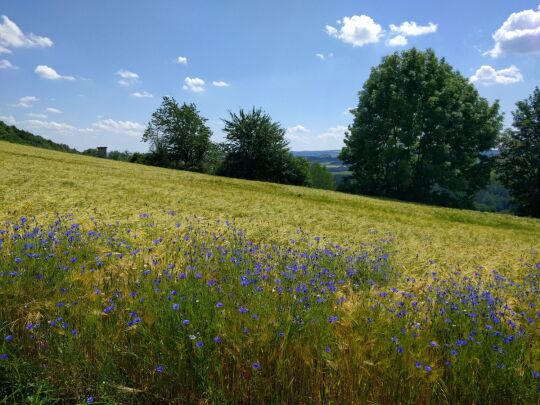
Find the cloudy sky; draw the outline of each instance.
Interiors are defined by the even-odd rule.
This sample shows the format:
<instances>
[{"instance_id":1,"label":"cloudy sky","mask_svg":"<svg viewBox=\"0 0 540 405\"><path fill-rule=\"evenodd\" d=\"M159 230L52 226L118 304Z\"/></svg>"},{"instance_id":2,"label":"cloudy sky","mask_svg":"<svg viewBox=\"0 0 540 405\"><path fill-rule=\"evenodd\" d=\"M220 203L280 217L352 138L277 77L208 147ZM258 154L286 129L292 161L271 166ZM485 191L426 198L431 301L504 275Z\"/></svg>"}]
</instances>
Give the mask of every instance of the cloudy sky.
<instances>
[{"instance_id":1,"label":"cloudy sky","mask_svg":"<svg viewBox=\"0 0 540 405\"><path fill-rule=\"evenodd\" d=\"M338 149L342 146L343 133L353 119L347 110L357 104L357 95L372 66L377 65L385 54L415 46L421 49L432 48L474 83L481 95L491 100L499 99L508 125L515 102L528 96L540 82L540 2L516 0L435 1L345 0L277 0L264 2L251 0L161 1L124 0L66 1L6 1L0 7L0 119L51 139L81 149L103 145L113 149L143 151L147 148L140 140L144 127L165 94L181 102L194 102L213 130L215 141L223 139L221 119L239 108L261 107L288 130L287 135L294 150Z\"/></svg>"}]
</instances>

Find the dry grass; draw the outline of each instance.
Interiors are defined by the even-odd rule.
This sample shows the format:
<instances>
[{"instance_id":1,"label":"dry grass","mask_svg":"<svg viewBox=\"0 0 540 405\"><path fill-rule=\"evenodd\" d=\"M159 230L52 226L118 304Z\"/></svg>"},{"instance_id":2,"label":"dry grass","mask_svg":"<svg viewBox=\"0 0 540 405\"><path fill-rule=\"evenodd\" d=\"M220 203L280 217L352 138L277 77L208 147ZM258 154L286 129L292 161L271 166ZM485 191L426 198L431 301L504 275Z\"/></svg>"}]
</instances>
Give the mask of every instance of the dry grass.
<instances>
[{"instance_id":1,"label":"dry grass","mask_svg":"<svg viewBox=\"0 0 540 405\"><path fill-rule=\"evenodd\" d=\"M513 267L521 258L530 256L531 252L540 248L540 220L505 215L450 209L357 196L327 191L232 179L180 171L171 170L68 154L0 142L0 220L15 215L34 215L52 212L90 214L111 220L129 220L141 212L159 213L173 210L182 215L209 220L222 219L233 220L254 238L279 240L288 238L299 228L342 244L352 244L380 237L381 233L395 235L401 263L414 273L414 263L435 259L441 264L469 268L480 265L490 268Z\"/></svg>"}]
</instances>

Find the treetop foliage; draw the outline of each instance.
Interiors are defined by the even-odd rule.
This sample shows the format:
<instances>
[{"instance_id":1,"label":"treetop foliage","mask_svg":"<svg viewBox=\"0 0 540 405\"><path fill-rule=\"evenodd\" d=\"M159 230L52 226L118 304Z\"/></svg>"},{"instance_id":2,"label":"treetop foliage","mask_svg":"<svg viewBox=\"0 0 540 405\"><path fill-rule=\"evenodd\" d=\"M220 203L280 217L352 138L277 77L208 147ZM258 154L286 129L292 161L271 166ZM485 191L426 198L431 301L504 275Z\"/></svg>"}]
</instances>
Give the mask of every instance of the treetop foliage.
<instances>
[{"instance_id":1,"label":"treetop foliage","mask_svg":"<svg viewBox=\"0 0 540 405\"><path fill-rule=\"evenodd\" d=\"M340 158L351 166L357 190L362 193L454 206L469 207L475 192L488 182L491 169L490 158L483 153L494 147L502 124L502 118L497 101L490 105L465 78L431 50L424 52L414 49L386 56L380 65L374 68L359 94L359 103L354 112L354 122L349 128Z\"/></svg>"}]
</instances>

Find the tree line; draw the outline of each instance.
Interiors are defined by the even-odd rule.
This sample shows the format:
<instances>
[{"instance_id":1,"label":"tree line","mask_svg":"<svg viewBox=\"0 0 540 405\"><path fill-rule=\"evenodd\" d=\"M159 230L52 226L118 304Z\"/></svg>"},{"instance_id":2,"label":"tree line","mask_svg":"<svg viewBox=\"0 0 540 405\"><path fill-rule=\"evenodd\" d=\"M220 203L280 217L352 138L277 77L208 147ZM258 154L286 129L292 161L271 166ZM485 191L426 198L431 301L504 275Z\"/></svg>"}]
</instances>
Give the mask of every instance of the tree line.
<instances>
[{"instance_id":1,"label":"tree line","mask_svg":"<svg viewBox=\"0 0 540 405\"><path fill-rule=\"evenodd\" d=\"M240 109L238 113L229 112L229 118L223 119L225 138L225 142L215 143L211 142L212 131L207 125L207 119L202 117L195 104L184 103L180 106L173 97L163 97L161 106L154 112L142 138L143 141L149 143L150 150L147 154L136 153L131 157L131 161L146 164L177 169L188 170L251 180L334 189L333 177L322 165L309 163L306 159L294 156L288 148L288 142L285 137L286 130L261 109L254 108L248 111Z\"/></svg>"},{"instance_id":2,"label":"tree line","mask_svg":"<svg viewBox=\"0 0 540 405\"><path fill-rule=\"evenodd\" d=\"M341 189L350 192L460 208L473 208L473 197L489 184L497 190L503 185L510 191L514 212L540 217L540 90L536 88L530 98L517 102L512 127L502 131L503 120L498 101L489 103L466 78L430 49L423 51L413 49L385 56L379 66L374 67L360 92L357 107L352 111L354 118L346 133L340 159L349 166L352 174L346 180ZM239 178L334 189L332 175L320 164L311 164L302 158L293 156L288 147L284 128L261 109L241 110L224 120L225 143L211 143L212 132L194 104L178 104L173 98L164 97L161 106L154 112L142 139L150 144L150 153L132 155L131 161L172 168L197 171Z\"/></svg>"}]
</instances>

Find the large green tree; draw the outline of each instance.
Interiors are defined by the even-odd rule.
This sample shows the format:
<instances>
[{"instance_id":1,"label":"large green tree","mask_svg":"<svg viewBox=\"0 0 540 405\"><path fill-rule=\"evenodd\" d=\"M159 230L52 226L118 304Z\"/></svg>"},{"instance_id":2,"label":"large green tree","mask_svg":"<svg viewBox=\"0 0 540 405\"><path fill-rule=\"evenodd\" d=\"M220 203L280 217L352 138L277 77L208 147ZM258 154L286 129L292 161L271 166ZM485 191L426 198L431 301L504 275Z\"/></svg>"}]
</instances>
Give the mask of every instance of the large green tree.
<instances>
[{"instance_id":1,"label":"large green tree","mask_svg":"<svg viewBox=\"0 0 540 405\"><path fill-rule=\"evenodd\" d=\"M180 106L172 97L163 97L162 104L154 113L143 135L143 141L150 143L151 155L149 159L153 164L180 169L193 170L199 171L203 169L205 160L211 147L211 130L206 124L207 119L200 116L195 104L184 104Z\"/></svg>"},{"instance_id":2,"label":"large green tree","mask_svg":"<svg viewBox=\"0 0 540 405\"><path fill-rule=\"evenodd\" d=\"M506 130L500 144L500 154L497 166L501 181L510 191L518 213L531 216L540 217L540 89L537 87L529 98L516 103L516 109L513 113L513 128Z\"/></svg>"},{"instance_id":3,"label":"large green tree","mask_svg":"<svg viewBox=\"0 0 540 405\"><path fill-rule=\"evenodd\" d=\"M484 153L495 146L502 122L498 101L490 105L465 78L443 59L439 59L431 49L424 52L414 49L384 57L381 64L373 69L359 94L358 107L353 111L355 118L345 139L345 146L340 155L341 160L350 165L354 177L356 190L361 193L460 207L471 207L474 193L488 182L491 168L491 159Z\"/></svg>"},{"instance_id":4,"label":"large green tree","mask_svg":"<svg viewBox=\"0 0 540 405\"><path fill-rule=\"evenodd\" d=\"M247 112L241 109L238 114L230 112L229 119L223 120L226 137L225 147L226 153L221 168L220 173L227 176L248 179L300 185L305 183L309 174L309 166L306 161L295 158L288 149L288 142L285 138L285 130L266 113L260 109L253 109Z\"/></svg>"}]
</instances>

